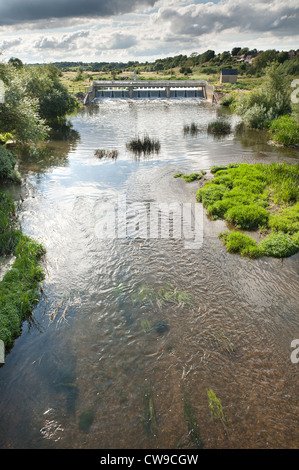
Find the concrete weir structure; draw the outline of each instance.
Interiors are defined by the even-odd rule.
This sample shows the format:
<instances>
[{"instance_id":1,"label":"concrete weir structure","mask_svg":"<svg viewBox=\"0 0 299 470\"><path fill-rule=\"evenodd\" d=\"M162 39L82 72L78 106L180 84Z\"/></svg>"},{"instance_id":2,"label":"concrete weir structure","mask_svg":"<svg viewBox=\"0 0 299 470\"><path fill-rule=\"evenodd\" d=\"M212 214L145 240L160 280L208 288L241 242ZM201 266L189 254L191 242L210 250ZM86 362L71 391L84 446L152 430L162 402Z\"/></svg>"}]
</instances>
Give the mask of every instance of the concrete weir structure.
<instances>
[{"instance_id":1,"label":"concrete weir structure","mask_svg":"<svg viewBox=\"0 0 299 470\"><path fill-rule=\"evenodd\" d=\"M210 85L205 81L197 80L182 80L178 81L152 80L137 80L133 81L95 81L87 88L87 92L85 97L84 104L87 104L96 99L109 98L145 99L148 98L163 98L167 99L174 98L203 98L213 101L214 95L214 87Z\"/></svg>"}]
</instances>

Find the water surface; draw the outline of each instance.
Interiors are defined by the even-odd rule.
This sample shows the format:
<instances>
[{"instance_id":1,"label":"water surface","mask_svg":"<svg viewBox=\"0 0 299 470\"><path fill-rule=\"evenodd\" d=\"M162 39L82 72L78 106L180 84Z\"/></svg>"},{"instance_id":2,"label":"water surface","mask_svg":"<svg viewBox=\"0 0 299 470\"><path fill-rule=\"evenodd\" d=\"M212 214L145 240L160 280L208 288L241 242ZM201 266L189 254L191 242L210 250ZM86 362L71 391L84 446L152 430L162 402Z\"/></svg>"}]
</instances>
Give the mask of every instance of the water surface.
<instances>
[{"instance_id":1,"label":"water surface","mask_svg":"<svg viewBox=\"0 0 299 470\"><path fill-rule=\"evenodd\" d=\"M204 220L204 242L201 250L186 250L181 239L99 239L96 229L103 204L125 197L129 208L135 202L193 202L198 183L187 184L182 180L173 178L174 173L204 170L217 163L248 162L297 161L299 156L296 150L286 150L269 145L266 134L256 132L234 133L221 140L207 135L206 126L220 111L205 100L104 100L82 110L70 119L70 124L49 141L44 157L36 160L24 158L20 168L25 180L20 216L24 231L44 244L48 252L44 263L46 274L41 300L0 370L0 444L2 448L188 448L194 445L188 433L184 403L191 402L205 448L297 448L299 443L298 420L298 366L290 361L292 339L299 338L298 319L298 255L285 260L265 259L250 261L227 253L217 236L226 224ZM130 138L146 133L160 140L161 153L144 157L131 154L125 147ZM212 419L207 398L208 388L213 388L227 415L227 426ZM163 289L187 294L184 302L161 302L156 296ZM116 149L120 153L116 161L98 159L93 155L96 148ZM155 426L146 426L148 396L152 399L155 411ZM201 128L196 135L184 134L183 127L194 122ZM133 212L128 220L133 228L136 221ZM234 128L237 118L227 114Z\"/></svg>"}]
</instances>

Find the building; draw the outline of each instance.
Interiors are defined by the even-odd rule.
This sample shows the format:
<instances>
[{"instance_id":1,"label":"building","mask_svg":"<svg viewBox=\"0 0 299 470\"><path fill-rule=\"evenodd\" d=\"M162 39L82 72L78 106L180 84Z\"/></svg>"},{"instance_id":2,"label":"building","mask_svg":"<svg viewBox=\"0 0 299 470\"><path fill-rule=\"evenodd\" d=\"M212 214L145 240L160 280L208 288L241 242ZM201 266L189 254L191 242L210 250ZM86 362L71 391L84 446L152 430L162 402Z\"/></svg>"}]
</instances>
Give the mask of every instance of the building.
<instances>
[{"instance_id":1,"label":"building","mask_svg":"<svg viewBox=\"0 0 299 470\"><path fill-rule=\"evenodd\" d=\"M238 70L236 69L223 69L221 70L220 79L220 83L236 83L238 78Z\"/></svg>"}]
</instances>

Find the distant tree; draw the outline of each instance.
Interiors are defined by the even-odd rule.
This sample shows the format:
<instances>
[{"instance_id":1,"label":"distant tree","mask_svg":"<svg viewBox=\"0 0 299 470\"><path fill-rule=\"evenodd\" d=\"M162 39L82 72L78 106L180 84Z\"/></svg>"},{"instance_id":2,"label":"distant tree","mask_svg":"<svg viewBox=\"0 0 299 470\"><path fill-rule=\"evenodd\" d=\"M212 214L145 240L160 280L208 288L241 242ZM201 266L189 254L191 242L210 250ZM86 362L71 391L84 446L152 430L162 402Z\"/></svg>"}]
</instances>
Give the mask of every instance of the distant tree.
<instances>
[{"instance_id":1,"label":"distant tree","mask_svg":"<svg viewBox=\"0 0 299 470\"><path fill-rule=\"evenodd\" d=\"M231 52L231 56L235 57L235 55L236 57L241 50L241 47L234 47Z\"/></svg>"},{"instance_id":2,"label":"distant tree","mask_svg":"<svg viewBox=\"0 0 299 470\"><path fill-rule=\"evenodd\" d=\"M241 49L240 50L237 55L239 56L244 55L248 55L249 53L249 48L247 47L245 47Z\"/></svg>"},{"instance_id":3,"label":"distant tree","mask_svg":"<svg viewBox=\"0 0 299 470\"><path fill-rule=\"evenodd\" d=\"M222 62L225 62L231 59L231 55L229 51L224 51L221 55L220 57Z\"/></svg>"},{"instance_id":4,"label":"distant tree","mask_svg":"<svg viewBox=\"0 0 299 470\"><path fill-rule=\"evenodd\" d=\"M19 58L11 57L8 62L8 64L9 64L18 69L22 68L23 67L23 63Z\"/></svg>"},{"instance_id":5,"label":"distant tree","mask_svg":"<svg viewBox=\"0 0 299 470\"><path fill-rule=\"evenodd\" d=\"M275 50L268 50L261 52L254 60L254 68L258 71L260 71L264 69L272 62L277 59L277 51Z\"/></svg>"},{"instance_id":6,"label":"distant tree","mask_svg":"<svg viewBox=\"0 0 299 470\"><path fill-rule=\"evenodd\" d=\"M200 55L200 63L204 63L209 61L215 57L215 51L211 50L207 50L207 51Z\"/></svg>"},{"instance_id":7,"label":"distant tree","mask_svg":"<svg viewBox=\"0 0 299 470\"><path fill-rule=\"evenodd\" d=\"M286 61L287 60L289 60L289 53L285 51L283 51L279 53L277 57L277 61L280 63L282 63Z\"/></svg>"}]
</instances>

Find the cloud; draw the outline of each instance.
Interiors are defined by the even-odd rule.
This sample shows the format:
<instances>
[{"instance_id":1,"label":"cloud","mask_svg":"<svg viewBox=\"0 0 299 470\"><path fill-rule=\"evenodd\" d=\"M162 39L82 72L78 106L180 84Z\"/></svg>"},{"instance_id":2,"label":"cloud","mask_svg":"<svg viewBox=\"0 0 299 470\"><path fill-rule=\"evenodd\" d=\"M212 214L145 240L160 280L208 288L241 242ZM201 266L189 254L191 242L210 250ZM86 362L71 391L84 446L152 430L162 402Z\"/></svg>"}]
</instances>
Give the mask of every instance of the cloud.
<instances>
[{"instance_id":1,"label":"cloud","mask_svg":"<svg viewBox=\"0 0 299 470\"><path fill-rule=\"evenodd\" d=\"M20 38L16 38L9 40L5 40L1 42L0 43L0 50L7 50L18 46L22 43L22 39Z\"/></svg>"},{"instance_id":2,"label":"cloud","mask_svg":"<svg viewBox=\"0 0 299 470\"><path fill-rule=\"evenodd\" d=\"M64 34L58 37L50 37L44 36L35 41L34 47L38 49L54 49L58 48L67 50L71 48L71 49L78 48L77 40L80 39L85 38L89 36L89 31L80 31L70 34Z\"/></svg>"},{"instance_id":3,"label":"cloud","mask_svg":"<svg viewBox=\"0 0 299 470\"><path fill-rule=\"evenodd\" d=\"M275 0L270 2L265 0L227 0L217 4L213 3L190 4L173 9L168 7L159 9L154 19L158 23L167 24L170 32L173 34L181 34L194 37L209 33L218 33L233 28L241 32L255 32L264 33L269 32L278 35L298 35L299 5L297 0Z\"/></svg>"},{"instance_id":4,"label":"cloud","mask_svg":"<svg viewBox=\"0 0 299 470\"><path fill-rule=\"evenodd\" d=\"M152 7L156 2L156 0L65 0L9 0L0 3L0 25L10 25L41 20L45 19L58 18L82 17L82 18L98 16L99 17L104 17L122 14L130 12L142 7Z\"/></svg>"}]
</instances>

